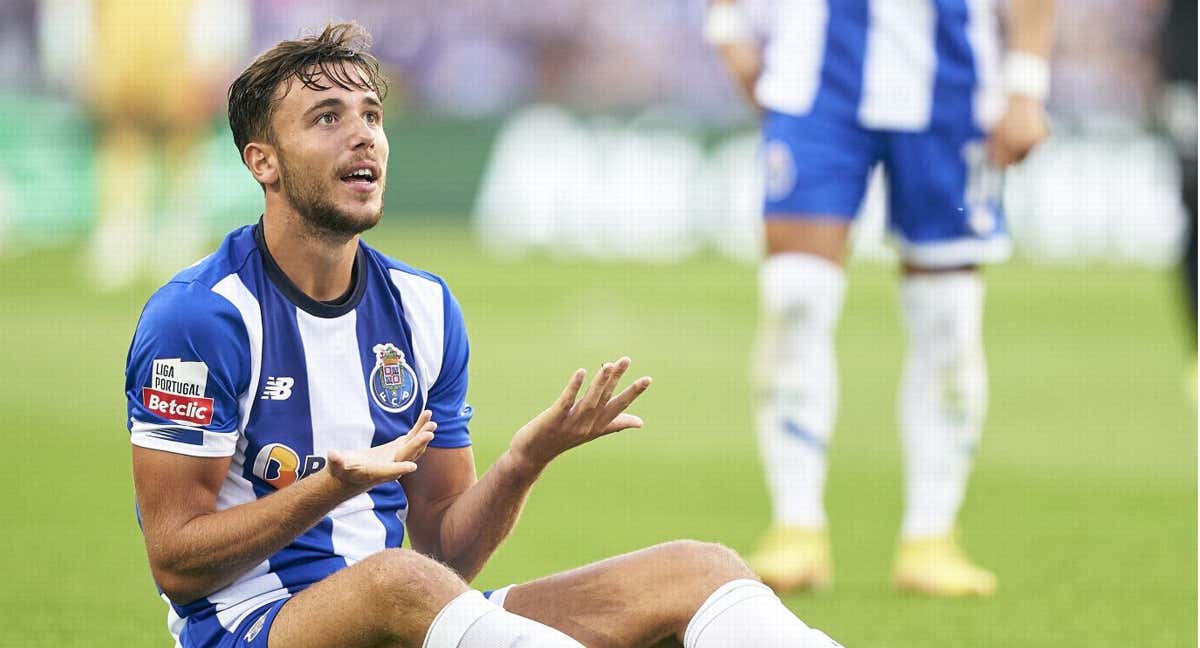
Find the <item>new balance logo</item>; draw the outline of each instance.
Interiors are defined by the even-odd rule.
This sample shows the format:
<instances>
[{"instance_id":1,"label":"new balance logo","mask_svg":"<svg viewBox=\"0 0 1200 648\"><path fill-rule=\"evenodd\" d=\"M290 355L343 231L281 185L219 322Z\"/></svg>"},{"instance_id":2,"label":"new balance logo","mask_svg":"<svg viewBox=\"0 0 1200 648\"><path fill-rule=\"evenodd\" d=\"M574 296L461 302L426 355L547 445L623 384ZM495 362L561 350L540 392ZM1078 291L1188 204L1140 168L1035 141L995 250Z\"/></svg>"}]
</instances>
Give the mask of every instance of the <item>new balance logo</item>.
<instances>
[{"instance_id":1,"label":"new balance logo","mask_svg":"<svg viewBox=\"0 0 1200 648\"><path fill-rule=\"evenodd\" d=\"M292 394L292 388L295 382L293 377L268 377L262 393L261 399L280 400L287 400Z\"/></svg>"}]
</instances>

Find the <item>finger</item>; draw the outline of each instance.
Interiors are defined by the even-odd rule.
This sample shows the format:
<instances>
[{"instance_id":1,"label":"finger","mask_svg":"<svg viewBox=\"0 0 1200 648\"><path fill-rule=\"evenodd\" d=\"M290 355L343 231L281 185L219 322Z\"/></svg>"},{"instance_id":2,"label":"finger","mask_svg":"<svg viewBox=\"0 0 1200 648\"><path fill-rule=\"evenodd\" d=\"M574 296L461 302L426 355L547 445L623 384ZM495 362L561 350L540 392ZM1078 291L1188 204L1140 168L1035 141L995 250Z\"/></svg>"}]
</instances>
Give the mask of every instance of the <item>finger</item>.
<instances>
[{"instance_id":1,"label":"finger","mask_svg":"<svg viewBox=\"0 0 1200 648\"><path fill-rule=\"evenodd\" d=\"M621 357L614 365L611 375L605 385L604 389L597 403L607 403L611 398L616 386L618 385L622 376L630 366L631 362L628 357Z\"/></svg>"},{"instance_id":2,"label":"finger","mask_svg":"<svg viewBox=\"0 0 1200 648\"><path fill-rule=\"evenodd\" d=\"M606 404L602 414L602 420L608 421L612 421L632 403L637 398L648 389L652 382L651 378L647 376L638 379Z\"/></svg>"},{"instance_id":3,"label":"finger","mask_svg":"<svg viewBox=\"0 0 1200 648\"><path fill-rule=\"evenodd\" d=\"M398 461L407 460L415 460L421 457L427 449L429 444L435 437L433 430L425 430L408 440L400 450L396 453L394 458Z\"/></svg>"},{"instance_id":4,"label":"finger","mask_svg":"<svg viewBox=\"0 0 1200 648\"><path fill-rule=\"evenodd\" d=\"M565 412L570 410L575 401L576 396L583 382L586 372L584 369L580 368L575 371L560 395L555 404L559 409Z\"/></svg>"},{"instance_id":5,"label":"finger","mask_svg":"<svg viewBox=\"0 0 1200 648\"><path fill-rule=\"evenodd\" d=\"M590 412L598 405L605 386L613 370L613 363L604 363L600 370L594 378L583 398L577 403L576 412Z\"/></svg>"},{"instance_id":6,"label":"finger","mask_svg":"<svg viewBox=\"0 0 1200 648\"><path fill-rule=\"evenodd\" d=\"M404 461L384 462L360 466L354 475L364 480L376 484L398 479L417 470L418 466L414 461Z\"/></svg>"},{"instance_id":7,"label":"finger","mask_svg":"<svg viewBox=\"0 0 1200 648\"><path fill-rule=\"evenodd\" d=\"M641 428L644 426L644 421L639 417L635 415L626 413L622 413L612 420L600 433L601 436L628 429Z\"/></svg>"},{"instance_id":8,"label":"finger","mask_svg":"<svg viewBox=\"0 0 1200 648\"><path fill-rule=\"evenodd\" d=\"M393 463L390 475L390 479L398 479L403 476L414 472L418 469L418 464L412 461L401 461Z\"/></svg>"},{"instance_id":9,"label":"finger","mask_svg":"<svg viewBox=\"0 0 1200 648\"><path fill-rule=\"evenodd\" d=\"M427 427L431 420L432 416L432 411L428 409L424 409L420 414L417 420L406 435L406 437L410 437L414 436Z\"/></svg>"}]
</instances>

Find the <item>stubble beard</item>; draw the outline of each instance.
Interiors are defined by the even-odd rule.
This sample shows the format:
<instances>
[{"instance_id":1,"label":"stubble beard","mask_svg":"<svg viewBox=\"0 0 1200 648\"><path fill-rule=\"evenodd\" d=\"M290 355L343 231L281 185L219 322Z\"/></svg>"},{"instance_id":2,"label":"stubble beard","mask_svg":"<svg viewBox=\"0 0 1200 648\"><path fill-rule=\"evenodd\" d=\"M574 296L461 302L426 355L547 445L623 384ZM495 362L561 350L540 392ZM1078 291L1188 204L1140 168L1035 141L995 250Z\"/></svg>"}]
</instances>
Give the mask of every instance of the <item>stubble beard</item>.
<instances>
[{"instance_id":1,"label":"stubble beard","mask_svg":"<svg viewBox=\"0 0 1200 648\"><path fill-rule=\"evenodd\" d=\"M360 234L372 228L380 221L383 211L382 199L379 211L365 217L357 217L339 209L327 196L332 192L330 188L323 187L314 174L307 175L293 169L280 154L281 167L280 172L285 197L311 231L317 236L338 240L344 240ZM381 178L379 187L381 194L385 185Z\"/></svg>"}]
</instances>

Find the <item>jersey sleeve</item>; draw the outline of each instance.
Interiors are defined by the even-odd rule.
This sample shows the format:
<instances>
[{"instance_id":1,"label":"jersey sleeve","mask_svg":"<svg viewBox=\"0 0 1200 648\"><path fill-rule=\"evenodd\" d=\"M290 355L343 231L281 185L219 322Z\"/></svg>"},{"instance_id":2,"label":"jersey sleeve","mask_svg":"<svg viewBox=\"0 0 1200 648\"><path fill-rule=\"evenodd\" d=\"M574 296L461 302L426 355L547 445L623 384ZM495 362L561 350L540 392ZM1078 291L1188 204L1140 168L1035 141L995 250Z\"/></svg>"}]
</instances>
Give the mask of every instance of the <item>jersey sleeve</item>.
<instances>
[{"instance_id":1,"label":"jersey sleeve","mask_svg":"<svg viewBox=\"0 0 1200 648\"><path fill-rule=\"evenodd\" d=\"M137 446L202 457L220 457L234 455L239 425L238 397L249 387L250 368L249 341L240 314L230 302L203 285L192 283L170 283L150 298L141 316L128 354L125 385L131 442Z\"/></svg>"},{"instance_id":2,"label":"jersey sleeve","mask_svg":"<svg viewBox=\"0 0 1200 648\"><path fill-rule=\"evenodd\" d=\"M443 286L444 304L444 343L442 367L435 382L430 388L427 407L432 411L437 427L434 438L428 445L440 448L458 448L472 445L467 427L474 412L467 401L469 346L461 308L449 290Z\"/></svg>"}]
</instances>

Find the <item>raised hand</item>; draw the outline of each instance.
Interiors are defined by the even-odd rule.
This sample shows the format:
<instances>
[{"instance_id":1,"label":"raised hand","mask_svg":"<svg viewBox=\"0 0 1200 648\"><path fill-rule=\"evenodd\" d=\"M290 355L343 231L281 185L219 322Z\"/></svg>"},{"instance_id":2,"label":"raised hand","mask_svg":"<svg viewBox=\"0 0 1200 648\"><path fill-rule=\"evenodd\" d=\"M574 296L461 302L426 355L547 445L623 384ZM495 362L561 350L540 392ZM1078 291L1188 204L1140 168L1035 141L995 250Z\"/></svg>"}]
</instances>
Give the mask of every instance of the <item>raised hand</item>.
<instances>
[{"instance_id":1,"label":"raised hand","mask_svg":"<svg viewBox=\"0 0 1200 648\"><path fill-rule=\"evenodd\" d=\"M1036 146L1049 136L1049 123L1040 101L1020 95L1014 95L1009 98L1006 110L988 138L987 147L991 161L998 166L1006 166L1022 161Z\"/></svg>"},{"instance_id":2,"label":"raised hand","mask_svg":"<svg viewBox=\"0 0 1200 648\"><path fill-rule=\"evenodd\" d=\"M415 462L425 451L430 441L434 438L435 422L431 421L432 411L424 410L408 433L387 443L369 448L339 451L331 450L328 454L328 467L332 476L346 486L363 492L378 484L397 479L416 470L418 466Z\"/></svg>"},{"instance_id":3,"label":"raised hand","mask_svg":"<svg viewBox=\"0 0 1200 648\"><path fill-rule=\"evenodd\" d=\"M641 418L623 411L652 384L649 377L639 378L614 397L613 392L630 364L630 358L622 357L614 363L604 363L581 398L576 399L587 372L581 368L575 372L557 400L518 431L510 444L510 450L520 459L538 467L543 467L560 454L572 448L604 435L630 428L640 428L643 424Z\"/></svg>"}]
</instances>

